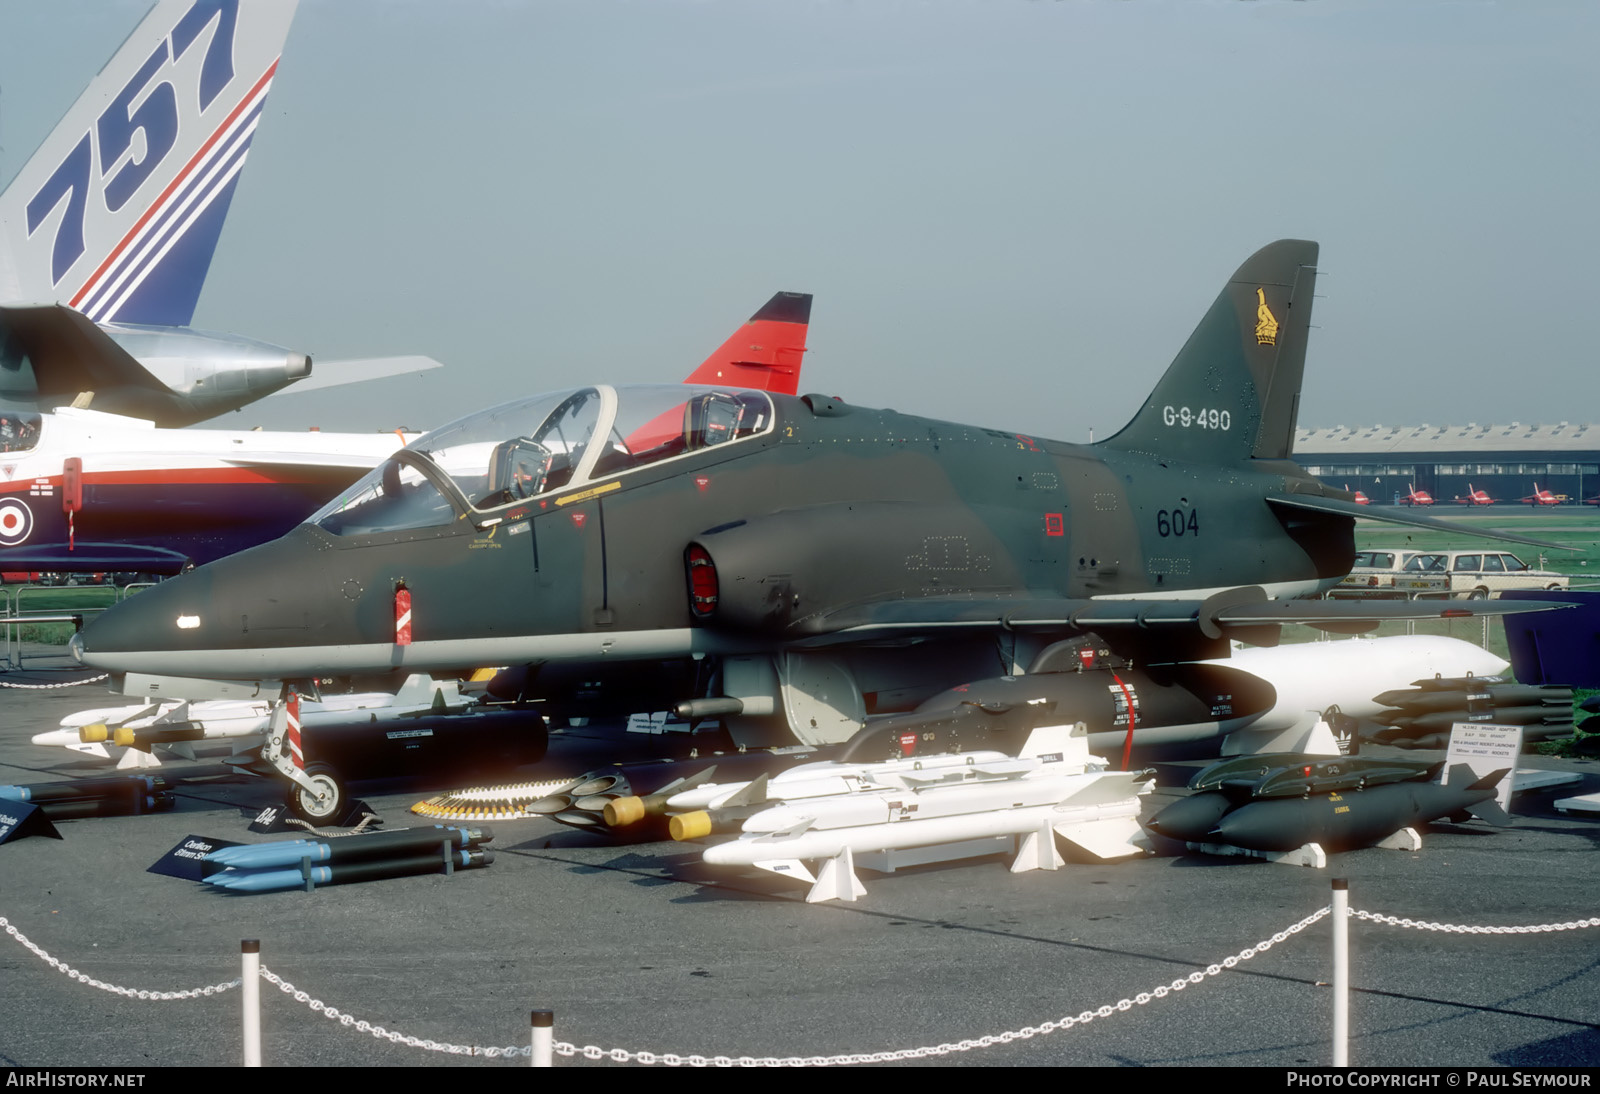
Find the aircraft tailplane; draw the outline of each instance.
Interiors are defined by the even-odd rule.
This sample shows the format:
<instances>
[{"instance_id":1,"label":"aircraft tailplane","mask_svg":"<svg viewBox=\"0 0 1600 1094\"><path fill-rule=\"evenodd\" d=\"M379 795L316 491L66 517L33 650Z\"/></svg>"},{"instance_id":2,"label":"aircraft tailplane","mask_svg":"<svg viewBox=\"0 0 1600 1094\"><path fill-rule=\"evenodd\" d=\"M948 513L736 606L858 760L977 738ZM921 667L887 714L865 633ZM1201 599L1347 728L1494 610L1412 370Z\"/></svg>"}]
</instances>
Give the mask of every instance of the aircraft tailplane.
<instances>
[{"instance_id":1,"label":"aircraft tailplane","mask_svg":"<svg viewBox=\"0 0 1600 1094\"><path fill-rule=\"evenodd\" d=\"M1292 239L1275 241L1249 257L1233 275L1134 418L1121 431L1101 443L1108 447L1198 462L1229 463L1247 459L1285 459L1290 456L1296 424L1318 255L1318 243Z\"/></svg>"}]
</instances>

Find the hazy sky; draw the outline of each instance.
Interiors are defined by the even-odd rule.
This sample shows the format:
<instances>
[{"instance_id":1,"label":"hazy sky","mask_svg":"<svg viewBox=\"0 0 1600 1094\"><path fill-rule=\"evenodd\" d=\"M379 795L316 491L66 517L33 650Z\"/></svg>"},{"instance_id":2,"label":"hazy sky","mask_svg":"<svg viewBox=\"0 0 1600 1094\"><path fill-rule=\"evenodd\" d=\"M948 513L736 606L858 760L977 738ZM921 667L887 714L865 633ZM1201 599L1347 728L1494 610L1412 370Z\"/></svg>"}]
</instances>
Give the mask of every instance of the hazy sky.
<instances>
[{"instance_id":1,"label":"hazy sky","mask_svg":"<svg viewBox=\"0 0 1600 1094\"><path fill-rule=\"evenodd\" d=\"M426 377L268 400L216 426L427 427L504 398L585 382L680 379L776 289L816 293L803 392L1073 440L1109 434L1130 416L1240 260L1284 235L1318 239L1323 248L1300 424L1600 420L1592 315L1600 225L1600 6L1591 1L1067 0L1060 2L569 0L303 0L194 324L254 336L327 358L427 352L448 366ZM0 181L8 181L149 6L142 0L0 0Z\"/></svg>"}]
</instances>

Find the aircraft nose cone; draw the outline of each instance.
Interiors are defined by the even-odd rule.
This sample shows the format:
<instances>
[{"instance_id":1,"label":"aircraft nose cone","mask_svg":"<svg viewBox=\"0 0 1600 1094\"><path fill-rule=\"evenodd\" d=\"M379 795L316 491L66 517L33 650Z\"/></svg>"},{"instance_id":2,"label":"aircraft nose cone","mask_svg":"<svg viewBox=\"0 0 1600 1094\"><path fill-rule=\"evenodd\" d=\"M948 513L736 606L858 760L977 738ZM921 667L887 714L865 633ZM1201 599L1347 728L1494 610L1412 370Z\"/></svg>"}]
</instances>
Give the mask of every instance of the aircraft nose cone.
<instances>
[{"instance_id":1,"label":"aircraft nose cone","mask_svg":"<svg viewBox=\"0 0 1600 1094\"><path fill-rule=\"evenodd\" d=\"M71 641L71 652L82 664L112 672L149 671L136 661L157 653L169 655L164 659L179 666L183 659L205 648L208 629L201 624L208 612L215 614L210 602L211 576L201 570L169 579L134 596L101 614Z\"/></svg>"}]
</instances>

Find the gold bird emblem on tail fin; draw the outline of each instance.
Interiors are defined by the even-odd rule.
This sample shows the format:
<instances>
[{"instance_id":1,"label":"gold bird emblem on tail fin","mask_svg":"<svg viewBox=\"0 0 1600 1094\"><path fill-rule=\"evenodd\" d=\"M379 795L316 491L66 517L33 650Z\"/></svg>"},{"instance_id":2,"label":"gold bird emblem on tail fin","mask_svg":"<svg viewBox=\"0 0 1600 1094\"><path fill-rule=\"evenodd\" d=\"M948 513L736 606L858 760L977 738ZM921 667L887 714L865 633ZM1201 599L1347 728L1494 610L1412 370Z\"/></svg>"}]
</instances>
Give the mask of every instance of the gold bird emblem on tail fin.
<instances>
[{"instance_id":1,"label":"gold bird emblem on tail fin","mask_svg":"<svg viewBox=\"0 0 1600 1094\"><path fill-rule=\"evenodd\" d=\"M1258 288L1258 320L1255 333L1258 345L1275 345L1279 324L1266 304L1263 289Z\"/></svg>"}]
</instances>

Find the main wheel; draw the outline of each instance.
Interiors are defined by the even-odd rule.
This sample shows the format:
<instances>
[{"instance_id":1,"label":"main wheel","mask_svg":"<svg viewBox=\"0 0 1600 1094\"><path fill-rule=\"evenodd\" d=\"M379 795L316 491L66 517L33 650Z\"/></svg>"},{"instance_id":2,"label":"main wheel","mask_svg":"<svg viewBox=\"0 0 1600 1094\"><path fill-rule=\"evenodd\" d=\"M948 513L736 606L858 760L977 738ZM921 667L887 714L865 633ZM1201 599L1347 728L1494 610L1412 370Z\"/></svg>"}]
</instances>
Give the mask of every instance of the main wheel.
<instances>
[{"instance_id":1,"label":"main wheel","mask_svg":"<svg viewBox=\"0 0 1600 1094\"><path fill-rule=\"evenodd\" d=\"M328 764L313 763L304 770L314 789L308 789L297 784L291 784L287 794L287 805L293 813L312 824L319 825L337 822L347 803L347 791L336 770Z\"/></svg>"}]
</instances>

